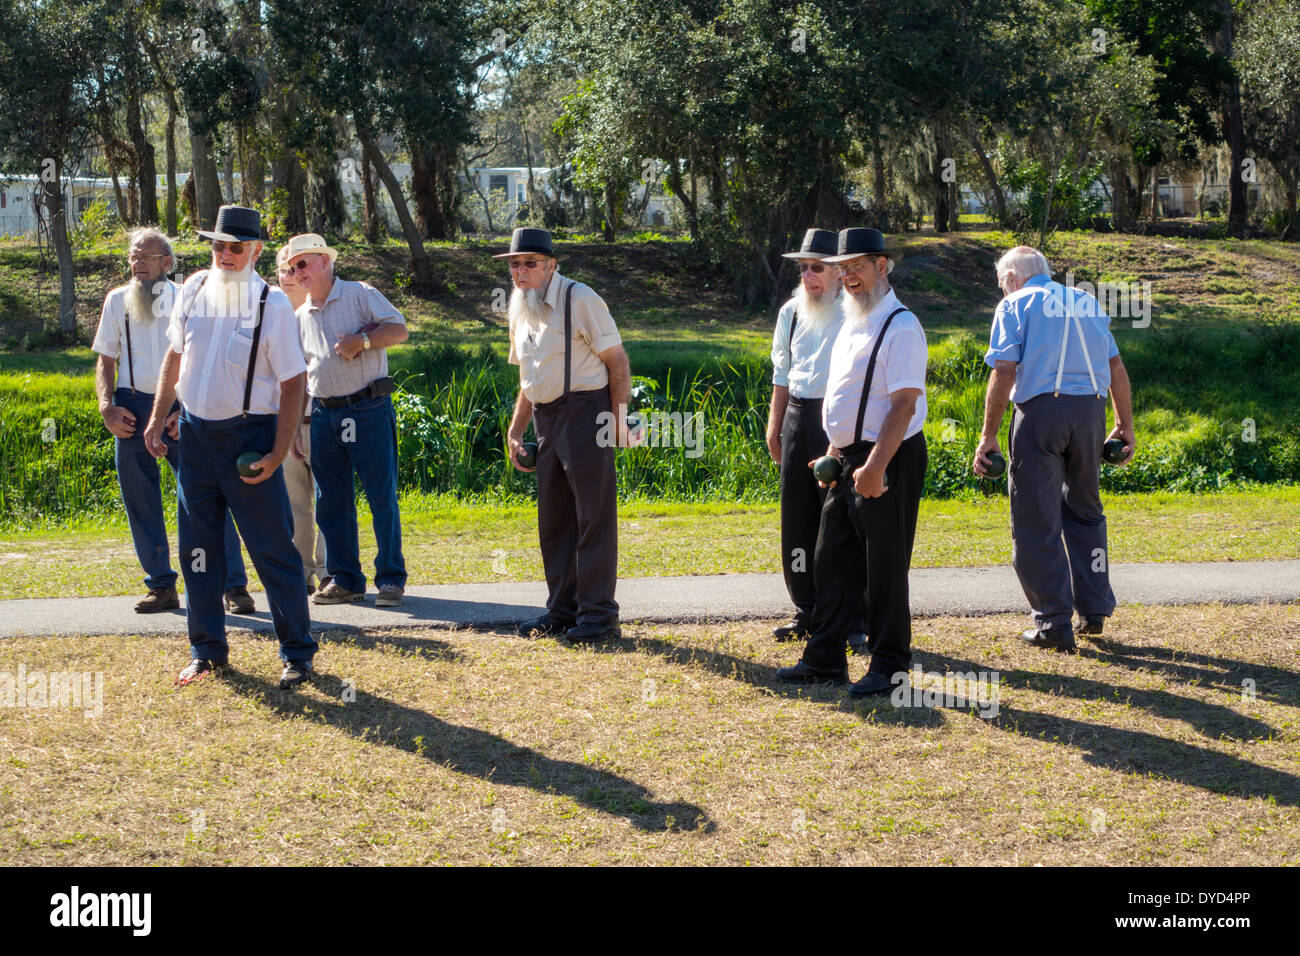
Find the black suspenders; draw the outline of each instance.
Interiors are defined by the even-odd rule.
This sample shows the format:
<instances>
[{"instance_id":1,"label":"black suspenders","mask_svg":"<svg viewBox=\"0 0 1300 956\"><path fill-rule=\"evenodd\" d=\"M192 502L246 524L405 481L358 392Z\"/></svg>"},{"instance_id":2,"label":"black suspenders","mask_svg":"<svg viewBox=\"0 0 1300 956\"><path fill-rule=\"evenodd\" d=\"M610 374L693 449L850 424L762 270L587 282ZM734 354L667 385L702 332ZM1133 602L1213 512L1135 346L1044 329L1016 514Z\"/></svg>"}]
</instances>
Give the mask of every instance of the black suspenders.
<instances>
[{"instance_id":1,"label":"black suspenders","mask_svg":"<svg viewBox=\"0 0 1300 956\"><path fill-rule=\"evenodd\" d=\"M124 306L124 317L126 334L127 354L130 384L133 394L135 391L135 387L130 326L129 309Z\"/></svg>"},{"instance_id":2,"label":"black suspenders","mask_svg":"<svg viewBox=\"0 0 1300 956\"><path fill-rule=\"evenodd\" d=\"M565 293L564 308L565 340L564 375L564 388L563 395L566 396L570 393L571 381L572 326L572 318L571 301L574 282L570 280Z\"/></svg>"},{"instance_id":3,"label":"black suspenders","mask_svg":"<svg viewBox=\"0 0 1300 956\"><path fill-rule=\"evenodd\" d=\"M269 285L264 285L260 298L258 307L257 320L254 330L246 379L243 398L242 417L248 417L252 389L257 361L264 309L269 291Z\"/></svg>"},{"instance_id":4,"label":"black suspenders","mask_svg":"<svg viewBox=\"0 0 1300 956\"><path fill-rule=\"evenodd\" d=\"M791 366L793 367L794 358L793 353L793 341L798 318L797 307L792 314L788 345L788 350L790 354L790 358Z\"/></svg>"},{"instance_id":5,"label":"black suspenders","mask_svg":"<svg viewBox=\"0 0 1300 956\"><path fill-rule=\"evenodd\" d=\"M900 307L890 314L886 319L878 335L869 360L855 426L854 439L855 443L862 440L862 430L875 368L877 357L887 331L894 317L909 310Z\"/></svg>"}]
</instances>

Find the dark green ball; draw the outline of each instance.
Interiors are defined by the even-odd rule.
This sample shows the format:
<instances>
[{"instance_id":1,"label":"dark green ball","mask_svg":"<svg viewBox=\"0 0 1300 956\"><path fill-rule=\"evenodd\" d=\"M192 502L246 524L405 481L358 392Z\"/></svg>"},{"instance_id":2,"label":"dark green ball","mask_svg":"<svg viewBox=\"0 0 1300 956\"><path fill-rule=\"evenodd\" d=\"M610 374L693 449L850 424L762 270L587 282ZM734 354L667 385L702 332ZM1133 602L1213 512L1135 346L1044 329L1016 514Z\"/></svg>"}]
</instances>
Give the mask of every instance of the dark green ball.
<instances>
[{"instance_id":1,"label":"dark green ball","mask_svg":"<svg viewBox=\"0 0 1300 956\"><path fill-rule=\"evenodd\" d=\"M815 461L812 468L814 476L817 480L828 486L838 481L841 477L842 467L840 459L836 457L827 455L820 458Z\"/></svg>"},{"instance_id":2,"label":"dark green ball","mask_svg":"<svg viewBox=\"0 0 1300 956\"><path fill-rule=\"evenodd\" d=\"M986 469L985 478L994 479L1002 477L1005 473L1007 468L1007 462L1003 455L999 452L991 452L985 456L988 462Z\"/></svg>"},{"instance_id":3,"label":"dark green ball","mask_svg":"<svg viewBox=\"0 0 1300 956\"><path fill-rule=\"evenodd\" d=\"M1103 460L1111 464L1117 464L1125 459L1126 442L1121 438L1113 438L1106 441L1103 447L1102 456Z\"/></svg>"},{"instance_id":4,"label":"dark green ball","mask_svg":"<svg viewBox=\"0 0 1300 956\"><path fill-rule=\"evenodd\" d=\"M522 467L529 468L535 467L538 449L538 444L534 442L523 442L523 452L515 456L516 460Z\"/></svg>"},{"instance_id":5,"label":"dark green ball","mask_svg":"<svg viewBox=\"0 0 1300 956\"><path fill-rule=\"evenodd\" d=\"M264 453L250 450L240 454L237 459L237 467L240 474L245 477L255 477L261 473L262 468L254 468L251 466L264 457Z\"/></svg>"}]
</instances>

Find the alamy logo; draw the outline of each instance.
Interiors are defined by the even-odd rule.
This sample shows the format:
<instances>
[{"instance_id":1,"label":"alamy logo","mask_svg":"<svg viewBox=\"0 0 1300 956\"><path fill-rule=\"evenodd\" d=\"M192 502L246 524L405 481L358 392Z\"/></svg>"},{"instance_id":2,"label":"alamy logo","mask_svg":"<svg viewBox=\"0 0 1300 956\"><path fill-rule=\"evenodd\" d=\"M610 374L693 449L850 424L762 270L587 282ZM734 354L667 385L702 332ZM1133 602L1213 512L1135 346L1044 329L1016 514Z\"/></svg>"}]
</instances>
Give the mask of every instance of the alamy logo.
<instances>
[{"instance_id":1,"label":"alamy logo","mask_svg":"<svg viewBox=\"0 0 1300 956\"><path fill-rule=\"evenodd\" d=\"M25 664L19 664L16 674L0 670L0 707L39 708L82 708L85 718L100 718L103 712L104 679L102 672L45 672L37 670L28 672Z\"/></svg>"},{"instance_id":2,"label":"alamy logo","mask_svg":"<svg viewBox=\"0 0 1300 956\"><path fill-rule=\"evenodd\" d=\"M151 893L81 893L78 886L73 885L69 893L56 893L51 898L50 925L56 927L131 927L135 936L148 936L151 931Z\"/></svg>"},{"instance_id":3,"label":"alamy logo","mask_svg":"<svg viewBox=\"0 0 1300 956\"><path fill-rule=\"evenodd\" d=\"M999 708L999 671L977 671L952 673L924 672L919 665L914 665L911 672L899 671L892 675L891 683L896 685L891 695L891 703L896 707L960 708L977 707L981 718L989 719L997 716Z\"/></svg>"}]
</instances>

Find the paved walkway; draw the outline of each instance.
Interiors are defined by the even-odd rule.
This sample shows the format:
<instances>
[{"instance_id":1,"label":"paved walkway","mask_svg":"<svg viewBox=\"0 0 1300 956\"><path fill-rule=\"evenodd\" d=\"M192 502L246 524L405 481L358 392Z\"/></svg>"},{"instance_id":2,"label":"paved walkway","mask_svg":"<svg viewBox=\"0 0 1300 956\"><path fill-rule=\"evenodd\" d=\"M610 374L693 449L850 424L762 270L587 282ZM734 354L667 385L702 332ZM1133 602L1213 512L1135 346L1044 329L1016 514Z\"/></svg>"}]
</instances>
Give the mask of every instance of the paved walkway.
<instances>
[{"instance_id":1,"label":"paved walkway","mask_svg":"<svg viewBox=\"0 0 1300 956\"><path fill-rule=\"evenodd\" d=\"M375 609L373 590L365 604L311 607L314 629L366 628L373 629L430 626L490 627L514 623L536 616L544 606L546 591L544 582L411 586L401 608ZM1112 585L1121 604L1262 603L1300 601L1300 560L1256 562L1165 563L1112 565ZM735 574L725 575L622 579L617 586L622 620L656 622L781 618L791 611L780 574ZM139 616L132 611L138 596L0 601L0 637L72 634L185 634L184 611ZM1029 610L1011 567L914 569L910 574L912 612L916 616L988 614ZM256 593L258 614L227 617L229 626L269 631L271 623L264 594Z\"/></svg>"}]
</instances>

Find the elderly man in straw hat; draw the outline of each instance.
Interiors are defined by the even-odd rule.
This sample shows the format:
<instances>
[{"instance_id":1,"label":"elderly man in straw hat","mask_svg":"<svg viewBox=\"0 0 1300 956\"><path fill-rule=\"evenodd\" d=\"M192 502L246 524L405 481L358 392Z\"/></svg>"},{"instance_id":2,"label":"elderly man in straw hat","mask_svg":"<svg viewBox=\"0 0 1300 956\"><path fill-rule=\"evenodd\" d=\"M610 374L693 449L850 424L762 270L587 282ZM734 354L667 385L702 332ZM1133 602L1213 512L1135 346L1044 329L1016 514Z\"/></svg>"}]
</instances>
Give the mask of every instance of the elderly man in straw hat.
<instances>
[{"instance_id":1,"label":"elderly man in straw hat","mask_svg":"<svg viewBox=\"0 0 1300 956\"><path fill-rule=\"evenodd\" d=\"M198 233L211 241L212 266L191 276L176 298L168 331L171 347L166 356L144 440L155 458L168 452L160 437L175 396L182 404L179 433L179 546L187 592L187 615L192 659L176 679L183 686L227 664L229 650L224 630L220 583L224 577L223 530L227 507L234 516L267 595L284 666L279 687L289 689L310 679L317 645L312 637L301 561L292 544L292 518L280 464L288 454L302 400L306 372L291 306L282 292L270 289L253 267L263 248L258 211L240 206L221 206L212 231Z\"/></svg>"},{"instance_id":2,"label":"elderly man in straw hat","mask_svg":"<svg viewBox=\"0 0 1300 956\"><path fill-rule=\"evenodd\" d=\"M791 298L779 309L772 347L773 391L767 429L769 455L781 468L781 545L784 579L796 612L793 620L772 632L779 641L807 639L816 601L813 561L825 492L813 476L808 462L822 455L828 443L821 419L832 347L843 320L840 279L836 268L823 261L837 252L837 234L832 230L809 228L800 249L782 256L795 261L800 269L800 283ZM865 652L864 620L855 619L848 636L849 645Z\"/></svg>"},{"instance_id":3,"label":"elderly man in straw hat","mask_svg":"<svg viewBox=\"0 0 1300 956\"><path fill-rule=\"evenodd\" d=\"M626 411L630 393L630 367L616 326L603 300L590 287L560 275L549 231L521 227L513 232L510 250L495 257L508 259L514 288L509 305L510 363L520 367L520 388L507 437L513 464L518 471L537 471L539 537L549 594L546 613L519 626L520 634L562 635L572 642L595 642L620 637L615 597L617 553L615 446L629 445ZM534 421L538 442L535 468L521 464L524 433L530 421Z\"/></svg>"},{"instance_id":4,"label":"elderly man in straw hat","mask_svg":"<svg viewBox=\"0 0 1300 956\"><path fill-rule=\"evenodd\" d=\"M823 416L830 454L842 457L842 479L832 484L823 509L814 565L818 592L811 637L798 664L778 671L778 679L789 682L848 682L845 637L866 587L869 672L850 689L854 696L889 694L894 675L909 668L911 636L908 575L927 460L923 426L926 415L925 382L927 355L925 335L917 318L899 302L887 279L900 253L885 246L883 234L873 228L853 228L840 231L837 255L825 261L839 265L844 289L845 320L833 346Z\"/></svg>"},{"instance_id":5,"label":"elderly man in straw hat","mask_svg":"<svg viewBox=\"0 0 1300 956\"><path fill-rule=\"evenodd\" d=\"M309 296L297 311L311 403L311 460L317 491L316 505L317 523L324 537L330 582L311 597L317 605L363 601L367 582L360 565L354 478L359 480L371 511L377 547L375 562L376 608L402 605L407 577L402 550L398 503L396 419L391 397L395 382L388 374L386 349L407 340L409 334L403 316L376 288L364 282L339 279L333 274L337 252L315 233L292 237L286 245L285 259Z\"/></svg>"},{"instance_id":6,"label":"elderly man in straw hat","mask_svg":"<svg viewBox=\"0 0 1300 956\"><path fill-rule=\"evenodd\" d=\"M100 412L107 430L114 436L115 463L122 499L138 560L146 574L147 596L135 605L137 613L155 613L180 608L175 584L178 574L171 566L161 495L159 465L145 447L143 426L152 410L159 374L168 347L167 326L178 286L167 278L176 261L168 238L156 228L144 227L131 232L128 259L132 277L129 283L111 290L105 300L92 349L97 352L96 385ZM246 588L247 579L235 525L227 511L224 534L226 573L223 598L228 612L252 613L257 609ZM167 420L167 435L177 439L179 407L174 405ZM177 448L169 443L166 459L174 474L177 468Z\"/></svg>"}]
</instances>

